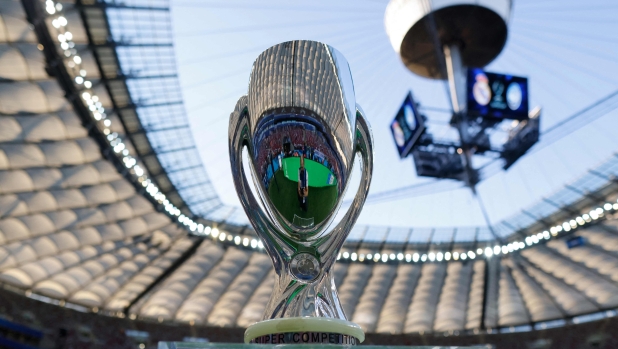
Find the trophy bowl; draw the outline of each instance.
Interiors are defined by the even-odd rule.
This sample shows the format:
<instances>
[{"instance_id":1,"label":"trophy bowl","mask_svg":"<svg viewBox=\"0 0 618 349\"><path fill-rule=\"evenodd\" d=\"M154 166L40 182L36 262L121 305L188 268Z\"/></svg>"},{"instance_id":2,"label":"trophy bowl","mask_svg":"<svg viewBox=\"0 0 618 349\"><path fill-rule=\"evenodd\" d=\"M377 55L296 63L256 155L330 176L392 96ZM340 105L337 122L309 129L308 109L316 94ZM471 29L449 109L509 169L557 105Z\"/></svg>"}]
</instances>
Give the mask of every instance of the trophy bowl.
<instances>
[{"instance_id":1,"label":"trophy bowl","mask_svg":"<svg viewBox=\"0 0 618 349\"><path fill-rule=\"evenodd\" d=\"M244 210L272 260L276 276L274 288L261 321L249 327L245 334L245 343L314 343L355 344L364 340L364 334L359 326L347 320L339 300L331 271L339 251L360 213L368 192L371 179L373 159L373 145L371 131L361 108L357 105L349 66L342 54L330 46L319 42L300 40L276 44L260 54L253 65L247 94L239 99L230 117L229 132L229 152L235 187ZM344 197L357 152L362 158L362 173L359 188L351 205L338 224L331 226ZM245 147L256 194L251 188L246 178L243 163L243 151Z\"/></svg>"}]
</instances>

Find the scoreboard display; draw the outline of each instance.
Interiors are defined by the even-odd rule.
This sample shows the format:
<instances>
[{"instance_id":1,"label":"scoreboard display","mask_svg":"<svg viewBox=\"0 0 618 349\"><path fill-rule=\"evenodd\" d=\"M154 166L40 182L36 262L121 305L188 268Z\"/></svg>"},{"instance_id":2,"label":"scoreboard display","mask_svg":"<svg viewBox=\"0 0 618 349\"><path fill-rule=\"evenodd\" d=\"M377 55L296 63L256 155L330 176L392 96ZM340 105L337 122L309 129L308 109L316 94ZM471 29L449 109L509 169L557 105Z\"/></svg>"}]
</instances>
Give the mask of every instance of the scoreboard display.
<instances>
[{"instance_id":1,"label":"scoreboard display","mask_svg":"<svg viewBox=\"0 0 618 349\"><path fill-rule=\"evenodd\" d=\"M411 92L409 92L390 126L393 137L398 151L401 158L407 157L415 143L425 130L424 120L418 111Z\"/></svg>"},{"instance_id":2,"label":"scoreboard display","mask_svg":"<svg viewBox=\"0 0 618 349\"><path fill-rule=\"evenodd\" d=\"M467 82L467 113L471 116L478 116L495 119L510 119L523 120L528 118L528 83L527 78L501 74L486 72L478 68L468 69Z\"/></svg>"}]
</instances>

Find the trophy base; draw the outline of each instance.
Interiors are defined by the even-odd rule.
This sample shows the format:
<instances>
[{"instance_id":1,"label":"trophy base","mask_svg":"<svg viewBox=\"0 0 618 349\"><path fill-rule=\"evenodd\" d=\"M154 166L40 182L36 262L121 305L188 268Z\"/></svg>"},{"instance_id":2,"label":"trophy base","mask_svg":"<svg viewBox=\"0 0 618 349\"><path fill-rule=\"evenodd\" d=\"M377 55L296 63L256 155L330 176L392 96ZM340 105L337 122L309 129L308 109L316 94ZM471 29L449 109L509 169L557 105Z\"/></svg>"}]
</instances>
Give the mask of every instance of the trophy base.
<instances>
[{"instance_id":1,"label":"trophy base","mask_svg":"<svg viewBox=\"0 0 618 349\"><path fill-rule=\"evenodd\" d=\"M364 341L365 335L359 325L345 320L329 318L315 317L295 317L291 318L282 318L262 321L249 326L245 332L244 339L245 343L270 344L334 344L355 345Z\"/></svg>"}]
</instances>

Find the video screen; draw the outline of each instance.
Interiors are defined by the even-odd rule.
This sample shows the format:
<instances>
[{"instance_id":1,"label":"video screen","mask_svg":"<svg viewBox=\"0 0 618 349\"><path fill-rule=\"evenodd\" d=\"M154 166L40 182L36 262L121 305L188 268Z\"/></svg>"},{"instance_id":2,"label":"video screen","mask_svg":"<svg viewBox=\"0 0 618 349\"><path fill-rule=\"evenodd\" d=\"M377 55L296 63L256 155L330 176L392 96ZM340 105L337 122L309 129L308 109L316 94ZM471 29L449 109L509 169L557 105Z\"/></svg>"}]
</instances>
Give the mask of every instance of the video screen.
<instances>
[{"instance_id":1,"label":"video screen","mask_svg":"<svg viewBox=\"0 0 618 349\"><path fill-rule=\"evenodd\" d=\"M393 121L391 123L391 129L395 143L401 158L405 158L410 152L414 144L424 131L424 122L421 116L418 112L412 96L411 91L406 97L401 107Z\"/></svg>"},{"instance_id":2,"label":"video screen","mask_svg":"<svg viewBox=\"0 0 618 349\"><path fill-rule=\"evenodd\" d=\"M512 119L523 120L528 118L528 87L527 78L508 75L485 72L481 69L476 68L468 70L467 83L467 110L469 115L474 116L503 119Z\"/></svg>"}]
</instances>

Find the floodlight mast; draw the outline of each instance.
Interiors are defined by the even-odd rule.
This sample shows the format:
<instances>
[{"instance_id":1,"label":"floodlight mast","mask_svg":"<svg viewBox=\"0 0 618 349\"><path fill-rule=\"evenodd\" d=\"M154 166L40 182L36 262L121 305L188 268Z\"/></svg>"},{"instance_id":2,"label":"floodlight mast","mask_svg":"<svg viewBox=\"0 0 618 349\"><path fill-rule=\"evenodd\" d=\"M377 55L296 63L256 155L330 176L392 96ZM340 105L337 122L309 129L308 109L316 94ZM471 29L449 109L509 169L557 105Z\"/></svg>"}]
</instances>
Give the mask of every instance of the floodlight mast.
<instances>
[{"instance_id":1,"label":"floodlight mast","mask_svg":"<svg viewBox=\"0 0 618 349\"><path fill-rule=\"evenodd\" d=\"M446 80L453 112L451 123L457 129L460 136L460 153L463 158L465 183L476 193L475 186L479 179L477 171L472 166L471 160L477 146L471 142L472 138L468 131L469 122L466 112L466 81L467 67L483 68L498 56L506 43L508 24L512 4L510 0L499 0L487 1L482 4L475 0L391 0L386 8L385 17L386 32L393 47L409 70L415 74L426 78Z\"/></svg>"}]
</instances>

